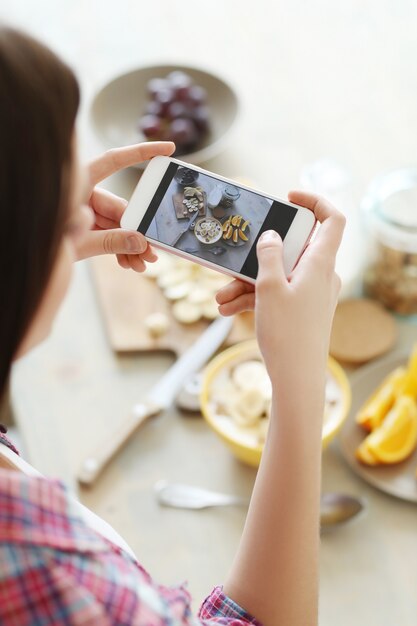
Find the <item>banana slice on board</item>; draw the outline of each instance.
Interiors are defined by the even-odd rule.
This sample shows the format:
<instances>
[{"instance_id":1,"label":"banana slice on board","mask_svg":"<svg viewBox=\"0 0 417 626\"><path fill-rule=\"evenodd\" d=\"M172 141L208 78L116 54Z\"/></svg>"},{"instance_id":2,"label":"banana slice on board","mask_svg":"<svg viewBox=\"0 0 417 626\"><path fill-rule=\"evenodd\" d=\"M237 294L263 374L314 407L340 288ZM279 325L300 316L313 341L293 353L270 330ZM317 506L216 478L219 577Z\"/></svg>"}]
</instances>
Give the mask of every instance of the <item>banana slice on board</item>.
<instances>
[{"instance_id":1,"label":"banana slice on board","mask_svg":"<svg viewBox=\"0 0 417 626\"><path fill-rule=\"evenodd\" d=\"M165 297L169 300L179 300L189 296L193 289L193 284L191 281L181 282L182 283L175 284L165 289L164 292Z\"/></svg>"},{"instance_id":2,"label":"banana slice on board","mask_svg":"<svg viewBox=\"0 0 417 626\"><path fill-rule=\"evenodd\" d=\"M202 304L202 313L204 318L208 320L213 320L217 319L220 315L219 311L218 310L218 305L214 299L212 301L206 302Z\"/></svg>"},{"instance_id":3,"label":"banana slice on board","mask_svg":"<svg viewBox=\"0 0 417 626\"><path fill-rule=\"evenodd\" d=\"M184 324L190 324L195 322L199 320L202 316L202 311L201 306L190 302L186 300L178 300L173 304L172 308L172 312L176 320Z\"/></svg>"},{"instance_id":4,"label":"banana slice on board","mask_svg":"<svg viewBox=\"0 0 417 626\"><path fill-rule=\"evenodd\" d=\"M194 284L194 287L189 293L187 300L194 304L201 304L206 302L213 298L213 292L205 287L201 287Z\"/></svg>"},{"instance_id":5,"label":"banana slice on board","mask_svg":"<svg viewBox=\"0 0 417 626\"><path fill-rule=\"evenodd\" d=\"M168 331L170 323L167 315L161 312L155 312L146 317L144 321L146 327L150 335L155 338L159 337L163 335Z\"/></svg>"},{"instance_id":6,"label":"banana slice on board","mask_svg":"<svg viewBox=\"0 0 417 626\"><path fill-rule=\"evenodd\" d=\"M149 278L156 278L169 271L173 268L174 264L171 258L166 255L160 256L160 252L158 252L158 259L156 262L147 264L146 270L144 275Z\"/></svg>"},{"instance_id":7,"label":"banana slice on board","mask_svg":"<svg viewBox=\"0 0 417 626\"><path fill-rule=\"evenodd\" d=\"M157 284L161 289L165 289L172 286L190 280L190 272L185 268L173 268L165 273L160 275L157 279Z\"/></svg>"}]
</instances>

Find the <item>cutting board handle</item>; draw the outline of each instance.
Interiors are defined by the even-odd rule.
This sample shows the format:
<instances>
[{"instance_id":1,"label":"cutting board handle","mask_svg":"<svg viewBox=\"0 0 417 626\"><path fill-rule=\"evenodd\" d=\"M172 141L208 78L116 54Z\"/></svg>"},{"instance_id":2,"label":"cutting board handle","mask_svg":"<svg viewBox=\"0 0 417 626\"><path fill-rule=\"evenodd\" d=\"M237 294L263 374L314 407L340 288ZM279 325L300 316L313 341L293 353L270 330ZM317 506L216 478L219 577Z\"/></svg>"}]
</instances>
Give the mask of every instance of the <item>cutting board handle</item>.
<instances>
[{"instance_id":1,"label":"cutting board handle","mask_svg":"<svg viewBox=\"0 0 417 626\"><path fill-rule=\"evenodd\" d=\"M94 453L88 456L82 463L80 469L77 474L77 479L80 484L84 486L92 486L107 464L124 445L138 427L146 421L150 417L160 412L160 407L146 401L135 405L129 418L121 424L117 431L97 448Z\"/></svg>"}]
</instances>

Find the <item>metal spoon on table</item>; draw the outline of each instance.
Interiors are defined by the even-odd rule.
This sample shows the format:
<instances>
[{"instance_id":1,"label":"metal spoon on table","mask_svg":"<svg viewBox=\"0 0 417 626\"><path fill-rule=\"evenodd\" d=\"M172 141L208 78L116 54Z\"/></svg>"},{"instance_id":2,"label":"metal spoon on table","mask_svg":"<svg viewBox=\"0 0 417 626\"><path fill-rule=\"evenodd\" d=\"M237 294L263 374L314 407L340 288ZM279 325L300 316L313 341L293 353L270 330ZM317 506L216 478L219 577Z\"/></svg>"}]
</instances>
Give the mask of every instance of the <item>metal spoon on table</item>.
<instances>
[{"instance_id":1,"label":"metal spoon on table","mask_svg":"<svg viewBox=\"0 0 417 626\"><path fill-rule=\"evenodd\" d=\"M154 488L158 502L162 505L174 508L191 509L201 509L222 506L242 506L247 507L250 499L211 491L203 488L177 483L171 483L161 480L156 483ZM358 498L344 494L332 493L326 493L321 496L320 511L320 522L322 529L337 526L353 518L365 508L365 503L363 499Z\"/></svg>"}]
</instances>

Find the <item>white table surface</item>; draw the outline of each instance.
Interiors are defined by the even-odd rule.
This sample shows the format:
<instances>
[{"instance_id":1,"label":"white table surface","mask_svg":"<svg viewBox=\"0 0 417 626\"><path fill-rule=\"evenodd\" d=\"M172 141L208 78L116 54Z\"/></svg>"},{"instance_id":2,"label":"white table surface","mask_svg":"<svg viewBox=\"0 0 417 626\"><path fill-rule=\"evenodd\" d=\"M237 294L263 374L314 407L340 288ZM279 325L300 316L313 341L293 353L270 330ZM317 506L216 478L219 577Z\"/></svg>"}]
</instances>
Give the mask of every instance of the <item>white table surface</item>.
<instances>
[{"instance_id":1,"label":"white table surface","mask_svg":"<svg viewBox=\"0 0 417 626\"><path fill-rule=\"evenodd\" d=\"M303 166L319 158L330 156L351 172L353 183L343 198L344 208L355 224L358 201L372 177L381 171L416 163L417 125L417 94L415 74L417 6L408 0L394 2L353 0L343 2L295 0L284 2L235 0L203 2L155 0L151 3L125 0L119 3L100 1L0 0L0 17L43 38L71 63L79 75L84 96L79 128L81 151L86 159L101 149L89 128L88 107L95 89L117 73L151 62L188 63L214 70L234 82L242 101L242 114L233 145L205 166L226 176L244 176L274 195L285 196L288 189L298 185ZM249 495L255 471L238 464L200 419L183 418L174 410L153 420L135 436L91 492L80 491L81 498L120 530L155 577L167 584L188 579L196 603L225 576L235 550L245 514L236 508L195 513L158 509L150 488L161 477ZM13 379L14 404L30 460L42 472L62 478L74 487L74 470L96 439L123 420L130 407L172 362L169 356L116 357L109 348L92 287L87 263L77 265L72 285L49 340L16 366ZM417 508L373 490L353 475L340 458L335 444L324 454L323 488L367 496L369 504L367 513L342 529L322 537L320 623L324 626L379 625L414 626L417 613ZM106 186L128 197L138 176L136 170L112 177ZM349 230L347 256L361 252L354 228ZM417 336L417 327L401 326L403 346Z\"/></svg>"}]
</instances>

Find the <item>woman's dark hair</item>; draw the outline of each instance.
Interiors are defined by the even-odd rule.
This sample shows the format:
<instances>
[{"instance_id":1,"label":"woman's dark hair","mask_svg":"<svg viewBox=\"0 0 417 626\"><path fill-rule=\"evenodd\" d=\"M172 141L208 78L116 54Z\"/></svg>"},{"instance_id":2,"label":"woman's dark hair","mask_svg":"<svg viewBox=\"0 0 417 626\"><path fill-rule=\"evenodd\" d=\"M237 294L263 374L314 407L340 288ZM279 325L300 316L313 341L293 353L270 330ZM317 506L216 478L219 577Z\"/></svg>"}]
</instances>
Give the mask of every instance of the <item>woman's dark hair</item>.
<instances>
[{"instance_id":1,"label":"woman's dark hair","mask_svg":"<svg viewBox=\"0 0 417 626\"><path fill-rule=\"evenodd\" d=\"M79 88L74 74L52 51L32 38L13 29L0 26L0 187L1 219L0 270L1 275L0 310L0 400L3 396L13 359L43 296L62 238L68 214L72 163L74 125L79 103Z\"/></svg>"}]
</instances>

